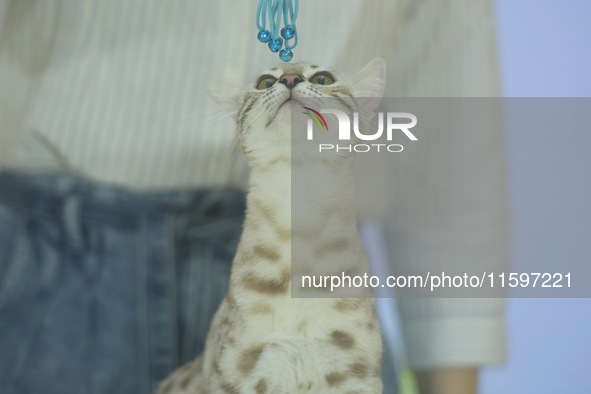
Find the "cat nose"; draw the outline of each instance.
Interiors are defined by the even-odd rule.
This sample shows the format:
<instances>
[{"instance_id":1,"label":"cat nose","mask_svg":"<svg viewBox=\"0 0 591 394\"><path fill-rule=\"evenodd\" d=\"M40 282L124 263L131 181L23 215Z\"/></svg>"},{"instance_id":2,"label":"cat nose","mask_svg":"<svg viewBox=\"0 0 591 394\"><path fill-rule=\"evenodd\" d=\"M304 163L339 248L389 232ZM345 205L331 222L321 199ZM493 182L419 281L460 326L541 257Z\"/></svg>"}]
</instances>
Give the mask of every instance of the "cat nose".
<instances>
[{"instance_id":1,"label":"cat nose","mask_svg":"<svg viewBox=\"0 0 591 394\"><path fill-rule=\"evenodd\" d=\"M291 73L289 74L285 74L281 76L279 81L283 84L289 89L291 89L297 85L298 83L303 82L303 77L299 74L295 73Z\"/></svg>"}]
</instances>

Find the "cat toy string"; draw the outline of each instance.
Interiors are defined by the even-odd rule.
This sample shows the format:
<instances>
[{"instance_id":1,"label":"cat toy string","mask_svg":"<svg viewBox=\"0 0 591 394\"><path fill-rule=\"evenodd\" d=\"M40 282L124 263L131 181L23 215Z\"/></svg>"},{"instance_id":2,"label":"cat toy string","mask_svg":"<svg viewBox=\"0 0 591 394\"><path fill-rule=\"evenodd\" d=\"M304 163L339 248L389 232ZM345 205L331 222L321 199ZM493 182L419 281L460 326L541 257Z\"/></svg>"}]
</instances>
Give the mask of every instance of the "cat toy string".
<instances>
[{"instance_id":1,"label":"cat toy string","mask_svg":"<svg viewBox=\"0 0 591 394\"><path fill-rule=\"evenodd\" d=\"M298 43L296 24L299 6L299 0L263 0L259 0L256 17L256 24L259 31L257 35L258 40L263 43L267 43L270 50L275 53L279 52L280 59L285 62L289 62L293 57L292 49L296 47ZM267 30L267 22L269 26Z\"/></svg>"}]
</instances>

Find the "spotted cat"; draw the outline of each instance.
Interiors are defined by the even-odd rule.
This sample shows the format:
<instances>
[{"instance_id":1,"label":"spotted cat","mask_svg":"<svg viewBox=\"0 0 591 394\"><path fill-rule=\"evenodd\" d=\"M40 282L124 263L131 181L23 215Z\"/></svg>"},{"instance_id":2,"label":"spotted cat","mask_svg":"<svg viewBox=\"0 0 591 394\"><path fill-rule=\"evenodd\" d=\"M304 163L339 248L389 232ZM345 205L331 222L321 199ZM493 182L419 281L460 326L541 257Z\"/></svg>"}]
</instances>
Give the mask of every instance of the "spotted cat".
<instances>
[{"instance_id":1,"label":"spotted cat","mask_svg":"<svg viewBox=\"0 0 591 394\"><path fill-rule=\"evenodd\" d=\"M305 64L283 64L263 74L243 97L236 117L239 143L251 167L244 228L233 264L228 293L213 319L203 355L176 371L158 386L157 394L285 394L308 393L371 394L382 393L381 366L381 337L374 302L368 290L361 290L360 297L336 298L321 294L314 298L293 298L292 290L297 279L308 270L330 267L333 271L353 273L368 272L368 263L356 228L355 195L351 187L353 155L341 153L318 157L304 152L297 157L293 146L306 142L302 135L292 136L292 114L305 114L303 101L333 97L346 113L357 109L354 97L380 96L383 92L385 65L381 59L374 59L354 76L345 79L320 66ZM301 196L296 196L291 176L297 171L301 174L324 172L333 180L319 187L311 177L298 186ZM292 211L292 198L304 199L306 208L296 215ZM336 138L336 133L323 133L318 138ZM303 262L296 268L291 261L296 258Z\"/></svg>"}]
</instances>

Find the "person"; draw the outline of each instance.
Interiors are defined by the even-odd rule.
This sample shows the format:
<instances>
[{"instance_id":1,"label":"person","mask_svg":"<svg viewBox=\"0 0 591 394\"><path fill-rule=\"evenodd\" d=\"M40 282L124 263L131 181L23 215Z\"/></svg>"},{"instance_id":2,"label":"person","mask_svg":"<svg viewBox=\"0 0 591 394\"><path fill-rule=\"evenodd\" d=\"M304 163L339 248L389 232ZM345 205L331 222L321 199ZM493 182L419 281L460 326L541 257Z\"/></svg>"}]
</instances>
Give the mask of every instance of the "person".
<instances>
[{"instance_id":1,"label":"person","mask_svg":"<svg viewBox=\"0 0 591 394\"><path fill-rule=\"evenodd\" d=\"M255 0L204 2L191 1L117 0L7 1L0 37L0 379L4 393L148 393L172 370L202 351L209 322L226 290L231 260L239 234L244 206L244 168L232 149L234 128L231 117L221 113L207 92L226 95L246 86L260 71L280 60L256 39ZM388 63L387 96L499 96L491 1L411 1L327 0L320 2L302 2L298 19L299 44L293 58L333 66L347 74L377 55ZM395 208L405 212L427 212L387 223L393 261L417 265L442 261L484 259L502 263L505 258L503 178L500 164L486 180L478 177L479 160L472 159L473 173L458 179L452 159L447 166L415 166L409 173L396 172L396 182L413 191L413 177L430 170L430 179L458 180L453 197L435 182L425 182L422 197L396 198ZM503 307L499 300L399 300L409 361L417 373L421 394L476 393L478 367L504 360ZM455 151L425 151L420 160L436 160L483 150L492 163L503 163L503 140L474 131ZM482 236L479 245L460 255L453 244L431 244L426 230L447 233L455 242L476 233ZM458 204L470 213L486 209L487 215L473 215L477 220L452 223L433 213ZM406 233L403 243L394 237ZM397 390L392 383L385 390Z\"/></svg>"}]
</instances>

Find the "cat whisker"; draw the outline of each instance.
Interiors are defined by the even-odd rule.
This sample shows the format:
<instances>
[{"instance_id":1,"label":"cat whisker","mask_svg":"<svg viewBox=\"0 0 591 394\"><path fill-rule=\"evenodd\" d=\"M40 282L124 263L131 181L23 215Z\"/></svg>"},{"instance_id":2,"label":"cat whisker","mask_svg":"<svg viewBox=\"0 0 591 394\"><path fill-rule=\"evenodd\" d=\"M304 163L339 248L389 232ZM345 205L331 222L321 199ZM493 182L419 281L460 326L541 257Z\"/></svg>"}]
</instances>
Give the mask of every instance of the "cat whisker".
<instances>
[{"instance_id":1,"label":"cat whisker","mask_svg":"<svg viewBox=\"0 0 591 394\"><path fill-rule=\"evenodd\" d=\"M246 130L251 127L258 118L266 112L265 108L260 108L256 114L250 116L250 121L246 124L242 125L240 132L241 135L243 131Z\"/></svg>"},{"instance_id":2,"label":"cat whisker","mask_svg":"<svg viewBox=\"0 0 591 394\"><path fill-rule=\"evenodd\" d=\"M233 118L234 114L226 111L218 111L208 115L205 118L191 117L176 120L170 123L168 127L167 126L167 131L176 126L177 127L184 122L188 122L187 127L195 129L196 135L201 135L202 133L206 133L211 132L210 128L214 125L225 122L228 123L228 127L236 128L234 122L226 122L228 119Z\"/></svg>"},{"instance_id":3,"label":"cat whisker","mask_svg":"<svg viewBox=\"0 0 591 394\"><path fill-rule=\"evenodd\" d=\"M241 154L241 150L240 146L239 139L237 136L236 138L234 138L233 142L229 148L229 159L227 165L228 170L231 167L237 163L235 163L236 159L240 156L241 160L241 163L239 163L238 167L243 164L245 159L244 155Z\"/></svg>"},{"instance_id":4,"label":"cat whisker","mask_svg":"<svg viewBox=\"0 0 591 394\"><path fill-rule=\"evenodd\" d=\"M242 85L238 85L230 83L226 81L217 79L210 78L210 81L216 84L231 88L238 92L243 93L249 92L249 88Z\"/></svg>"}]
</instances>

